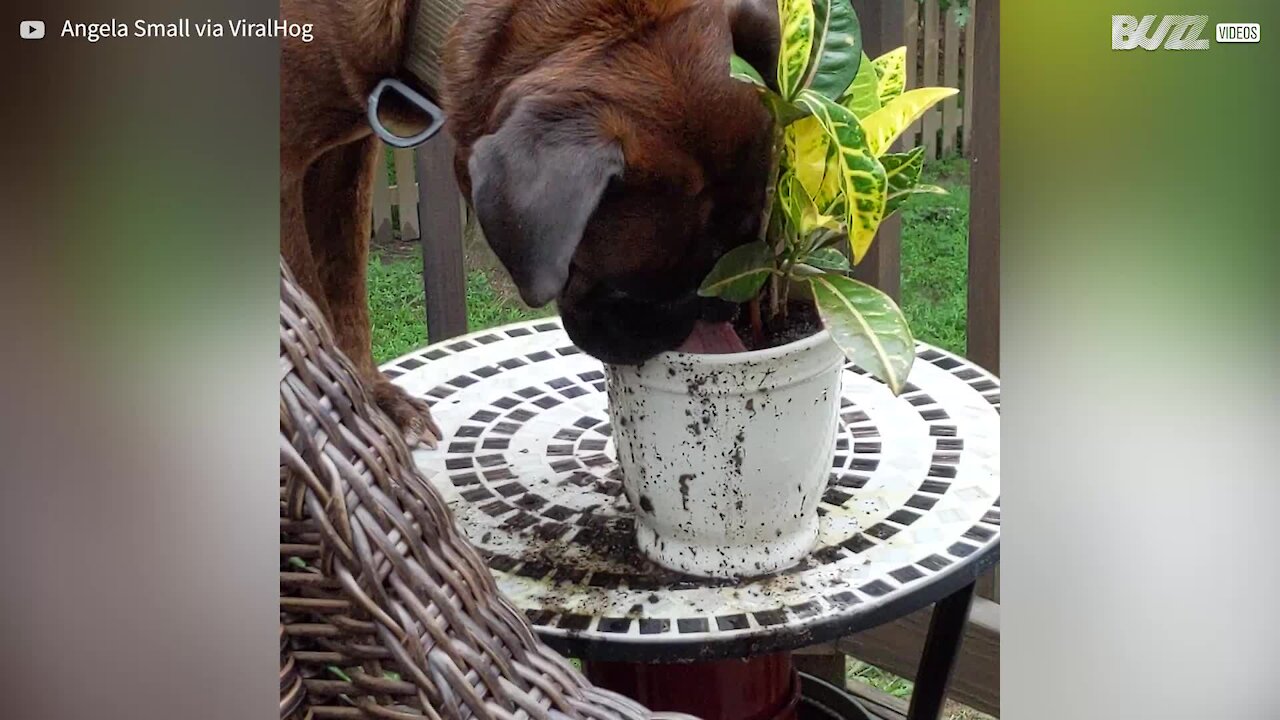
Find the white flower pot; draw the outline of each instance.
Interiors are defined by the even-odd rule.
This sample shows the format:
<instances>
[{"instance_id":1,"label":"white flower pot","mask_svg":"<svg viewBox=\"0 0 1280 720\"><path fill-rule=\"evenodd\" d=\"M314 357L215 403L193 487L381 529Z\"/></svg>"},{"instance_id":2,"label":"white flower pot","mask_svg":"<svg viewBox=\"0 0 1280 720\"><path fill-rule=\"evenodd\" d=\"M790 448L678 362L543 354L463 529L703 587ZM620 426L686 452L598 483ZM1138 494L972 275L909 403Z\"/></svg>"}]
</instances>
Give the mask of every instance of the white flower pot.
<instances>
[{"instance_id":1,"label":"white flower pot","mask_svg":"<svg viewBox=\"0 0 1280 720\"><path fill-rule=\"evenodd\" d=\"M636 510L638 545L650 559L669 568L695 575L730 578L772 573L794 565L812 549L819 535L817 510L830 471L838 411L843 354L824 331L781 347L735 354L664 353L638 367L607 366L609 409L625 493Z\"/></svg>"}]
</instances>

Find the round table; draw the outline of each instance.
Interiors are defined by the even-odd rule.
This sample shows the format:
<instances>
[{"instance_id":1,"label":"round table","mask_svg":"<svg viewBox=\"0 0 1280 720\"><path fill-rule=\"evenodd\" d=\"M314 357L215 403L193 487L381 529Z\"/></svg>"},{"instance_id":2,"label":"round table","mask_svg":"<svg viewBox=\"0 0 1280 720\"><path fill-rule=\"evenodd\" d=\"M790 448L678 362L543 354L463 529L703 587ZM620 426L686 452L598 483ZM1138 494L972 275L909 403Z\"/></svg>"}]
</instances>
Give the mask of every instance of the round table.
<instances>
[{"instance_id":1,"label":"round table","mask_svg":"<svg viewBox=\"0 0 1280 720\"><path fill-rule=\"evenodd\" d=\"M737 581L696 578L666 570L646 560L635 548L633 511L622 491L606 409L605 382L601 364L572 345L558 319L550 318L478 332L424 348L384 365L382 370L410 393L428 399L447 438L437 450L416 449L415 461L447 499L463 532L485 557L503 594L527 616L543 640L564 654L596 662L670 663L760 656L820 643L888 622L937 602L917 679L910 718L937 717L958 649L976 578L997 561L1000 535L999 468L999 382L993 375L952 354L921 343L905 390L898 398L857 366L845 366L840 421L828 487L820 509L820 538L816 550L796 567L774 575Z\"/></svg>"}]
</instances>

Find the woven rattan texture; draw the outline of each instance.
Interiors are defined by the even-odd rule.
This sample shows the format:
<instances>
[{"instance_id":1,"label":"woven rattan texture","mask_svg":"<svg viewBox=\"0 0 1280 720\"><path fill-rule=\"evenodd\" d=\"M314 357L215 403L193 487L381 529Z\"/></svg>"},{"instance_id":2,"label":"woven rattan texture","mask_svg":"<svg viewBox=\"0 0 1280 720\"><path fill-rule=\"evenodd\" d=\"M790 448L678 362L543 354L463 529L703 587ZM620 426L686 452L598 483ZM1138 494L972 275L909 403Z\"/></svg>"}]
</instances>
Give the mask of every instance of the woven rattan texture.
<instances>
[{"instance_id":1,"label":"woven rattan texture","mask_svg":"<svg viewBox=\"0 0 1280 720\"><path fill-rule=\"evenodd\" d=\"M681 718L686 716L651 712L619 695L593 687L563 658L536 640L526 620L500 595L485 564L457 530L443 500L418 472L400 436L357 379L352 366L338 351L320 313L282 264L280 317L281 611L281 718L310 718L584 719Z\"/></svg>"}]
</instances>

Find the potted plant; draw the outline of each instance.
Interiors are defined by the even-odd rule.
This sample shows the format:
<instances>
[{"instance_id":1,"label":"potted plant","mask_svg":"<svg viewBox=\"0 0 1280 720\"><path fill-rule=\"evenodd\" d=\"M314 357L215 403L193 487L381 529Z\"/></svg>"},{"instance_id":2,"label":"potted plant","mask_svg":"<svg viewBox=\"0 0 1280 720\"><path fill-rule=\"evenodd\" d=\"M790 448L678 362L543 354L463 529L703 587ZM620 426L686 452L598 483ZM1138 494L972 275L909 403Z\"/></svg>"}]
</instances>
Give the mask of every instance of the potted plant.
<instances>
[{"instance_id":1,"label":"potted plant","mask_svg":"<svg viewBox=\"0 0 1280 720\"><path fill-rule=\"evenodd\" d=\"M697 575L733 577L771 573L795 564L813 548L818 534L817 506L823 494L832 458L843 363L852 361L899 393L914 360L914 341L906 319L890 296L848 275L869 250L880 223L916 193L943 191L919 183L924 151L888 152L899 135L929 107L957 91L945 87L905 91L905 47L871 60L862 51L858 21L849 0L778 0L780 39L776 82L769 83L745 61L734 55L728 70L737 80L753 84L774 118L774 151L761 239L724 254L698 292L742 305L737 331L748 351L725 354L667 352L639 366L608 367L609 406L626 495L637 511L637 544L648 557L667 567Z\"/></svg>"}]
</instances>

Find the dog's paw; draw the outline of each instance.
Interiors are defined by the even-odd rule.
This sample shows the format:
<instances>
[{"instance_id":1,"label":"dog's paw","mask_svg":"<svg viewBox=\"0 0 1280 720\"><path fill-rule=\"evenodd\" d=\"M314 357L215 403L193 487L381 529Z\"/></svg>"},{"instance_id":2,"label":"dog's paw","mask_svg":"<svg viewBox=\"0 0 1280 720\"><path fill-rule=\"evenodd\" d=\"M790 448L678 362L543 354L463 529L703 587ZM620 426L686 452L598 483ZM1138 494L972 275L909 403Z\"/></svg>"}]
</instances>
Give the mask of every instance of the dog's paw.
<instances>
[{"instance_id":1,"label":"dog's paw","mask_svg":"<svg viewBox=\"0 0 1280 720\"><path fill-rule=\"evenodd\" d=\"M432 416L429 404L424 400L412 397L403 389L381 376L373 388L374 400L383 411L387 413L400 429L407 445L412 448L421 443L434 450L443 438L443 434Z\"/></svg>"}]
</instances>

